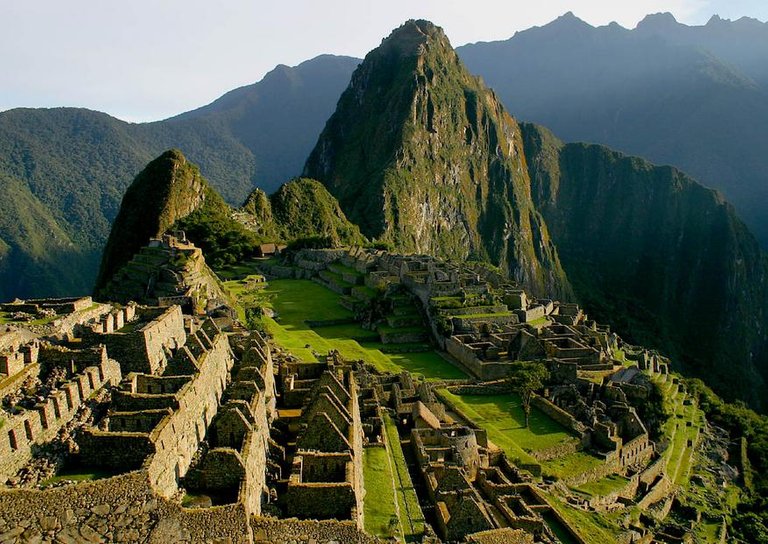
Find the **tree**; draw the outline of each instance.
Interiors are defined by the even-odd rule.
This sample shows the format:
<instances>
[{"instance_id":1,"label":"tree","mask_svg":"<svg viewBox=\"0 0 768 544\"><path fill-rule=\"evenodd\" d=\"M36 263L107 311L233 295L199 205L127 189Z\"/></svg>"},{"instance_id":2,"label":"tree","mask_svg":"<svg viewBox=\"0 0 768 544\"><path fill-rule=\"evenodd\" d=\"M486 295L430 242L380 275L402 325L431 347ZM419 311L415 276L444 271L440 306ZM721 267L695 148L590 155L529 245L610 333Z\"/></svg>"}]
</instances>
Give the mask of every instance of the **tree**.
<instances>
[{"instance_id":1,"label":"tree","mask_svg":"<svg viewBox=\"0 0 768 544\"><path fill-rule=\"evenodd\" d=\"M523 409L525 416L525 427L529 428L529 420L531 408L531 401L535 391L543 388L545 383L549 378L549 372L546 366L539 362L520 362L515 365L515 369L510 377L511 390L520 396Z\"/></svg>"}]
</instances>

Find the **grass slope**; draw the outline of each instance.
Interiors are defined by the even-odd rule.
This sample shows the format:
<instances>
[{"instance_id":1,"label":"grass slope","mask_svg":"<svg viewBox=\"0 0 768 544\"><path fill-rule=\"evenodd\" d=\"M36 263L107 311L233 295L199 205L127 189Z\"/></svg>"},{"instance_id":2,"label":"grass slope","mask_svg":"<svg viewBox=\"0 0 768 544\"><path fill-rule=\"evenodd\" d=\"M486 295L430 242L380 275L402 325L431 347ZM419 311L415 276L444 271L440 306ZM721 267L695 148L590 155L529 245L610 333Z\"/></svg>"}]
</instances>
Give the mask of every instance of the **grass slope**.
<instances>
[{"instance_id":1,"label":"grass slope","mask_svg":"<svg viewBox=\"0 0 768 544\"><path fill-rule=\"evenodd\" d=\"M499 439L490 438L500 446L512 442L525 451L530 452L547 449L563 442L576 439L565 428L535 408L531 411L529 428L524 427L525 418L520 398L518 394L490 395L456 395L444 390L440 390L442 395L453 405L458 407L475 422L492 432Z\"/></svg>"},{"instance_id":2,"label":"grass slope","mask_svg":"<svg viewBox=\"0 0 768 544\"><path fill-rule=\"evenodd\" d=\"M273 280L266 287L249 292L246 285L248 268L235 275L225 284L230 292L238 298L241 306L268 306L276 312L276 318L264 317L264 324L277 343L301 359L307 361L317 360L314 353L325 354L334 349L338 350L344 358L351 360L363 360L380 370L398 373L405 370L428 379L462 379L467 377L465 373L449 363L433 351L393 354L382 353L382 344L371 341L359 342L353 338L372 339L376 334L355 324L346 324L311 328L306 321L325 321L353 319L353 313L339 305L340 295L314 282L307 280Z\"/></svg>"}]
</instances>

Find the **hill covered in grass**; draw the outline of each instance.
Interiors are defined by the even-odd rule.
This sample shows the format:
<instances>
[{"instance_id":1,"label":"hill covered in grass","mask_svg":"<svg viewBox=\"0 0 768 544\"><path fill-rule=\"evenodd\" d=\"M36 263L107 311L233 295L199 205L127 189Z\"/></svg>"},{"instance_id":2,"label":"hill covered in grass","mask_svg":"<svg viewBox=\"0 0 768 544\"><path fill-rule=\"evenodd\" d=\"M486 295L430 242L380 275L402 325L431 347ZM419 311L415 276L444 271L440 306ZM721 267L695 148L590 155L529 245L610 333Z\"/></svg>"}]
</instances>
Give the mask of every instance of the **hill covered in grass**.
<instances>
[{"instance_id":1,"label":"hill covered in grass","mask_svg":"<svg viewBox=\"0 0 768 544\"><path fill-rule=\"evenodd\" d=\"M234 90L209 105L168 120L141 124L126 123L103 113L78 108L18 109L0 113L0 174L17 181L3 191L23 194L37 202L33 212L6 201L7 221L28 222L33 215L38 224L57 225L51 232L61 234L72 243L51 244L49 254L60 253L60 260L68 266L55 267L50 264L51 257L35 251L25 236L10 228L0 232L1 245L13 261L0 266L0 281L3 297L84 294L91 291L98 271L99 259L126 189L143 166L169 148L179 148L193 162L200 165L211 185L230 205L239 205L256 186L272 193L280 184L301 172L302 165L357 63L357 59L324 55L295 67L279 66L257 83Z\"/></svg>"}]
</instances>

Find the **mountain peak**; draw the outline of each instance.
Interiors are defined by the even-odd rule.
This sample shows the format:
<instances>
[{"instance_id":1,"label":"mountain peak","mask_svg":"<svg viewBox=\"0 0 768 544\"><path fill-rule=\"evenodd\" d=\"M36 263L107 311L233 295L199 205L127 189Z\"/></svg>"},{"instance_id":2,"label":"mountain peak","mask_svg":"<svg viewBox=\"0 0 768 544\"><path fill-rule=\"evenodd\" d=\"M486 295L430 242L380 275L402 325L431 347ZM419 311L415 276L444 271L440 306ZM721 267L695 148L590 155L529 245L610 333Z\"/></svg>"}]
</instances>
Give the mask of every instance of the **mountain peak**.
<instances>
[{"instance_id":1,"label":"mountain peak","mask_svg":"<svg viewBox=\"0 0 768 544\"><path fill-rule=\"evenodd\" d=\"M637 29L641 29L655 31L664 31L681 26L672 13L668 12L659 12L661 13L649 14L638 23Z\"/></svg>"},{"instance_id":2,"label":"mountain peak","mask_svg":"<svg viewBox=\"0 0 768 544\"><path fill-rule=\"evenodd\" d=\"M450 45L447 38L442 28L426 20L417 20L411 19L396 29L386 38L382 42L379 50L390 52L395 51L399 56L403 57L420 56L424 51L424 46L430 42L445 42L449 47Z\"/></svg>"},{"instance_id":3,"label":"mountain peak","mask_svg":"<svg viewBox=\"0 0 768 544\"><path fill-rule=\"evenodd\" d=\"M543 27L566 28L570 28L579 29L587 27L592 29L592 25L575 15L572 11L568 11Z\"/></svg>"},{"instance_id":4,"label":"mountain peak","mask_svg":"<svg viewBox=\"0 0 768 544\"><path fill-rule=\"evenodd\" d=\"M456 258L486 258L535 292L570 293L570 288L547 234L546 226L533 208L518 126L489 89L467 71L440 28L425 21L408 21L383 41L381 46L368 54L353 76L306 163L304 175L321 181L337 199L348 218L359 225L365 236L393 244L398 250Z\"/></svg>"},{"instance_id":5,"label":"mountain peak","mask_svg":"<svg viewBox=\"0 0 768 544\"><path fill-rule=\"evenodd\" d=\"M203 180L197 167L189 162L179 149L170 149L149 163L136 177L124 195L119 212L113 224L107 245L104 251L97 286L97 291L108 283L115 272L131 259L136 252L148 242L150 238L159 237L178 220L190 214L203 202L207 183Z\"/></svg>"}]
</instances>

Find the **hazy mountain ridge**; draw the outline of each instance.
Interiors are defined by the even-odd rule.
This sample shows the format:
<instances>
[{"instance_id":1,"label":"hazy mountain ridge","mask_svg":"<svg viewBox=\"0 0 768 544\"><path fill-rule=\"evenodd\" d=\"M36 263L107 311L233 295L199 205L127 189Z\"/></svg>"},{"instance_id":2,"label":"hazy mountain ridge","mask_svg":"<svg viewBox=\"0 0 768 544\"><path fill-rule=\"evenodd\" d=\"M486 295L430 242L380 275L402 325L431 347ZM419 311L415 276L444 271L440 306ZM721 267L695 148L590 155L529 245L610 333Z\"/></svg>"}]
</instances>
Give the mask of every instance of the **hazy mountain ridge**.
<instances>
[{"instance_id":1,"label":"hazy mountain ridge","mask_svg":"<svg viewBox=\"0 0 768 544\"><path fill-rule=\"evenodd\" d=\"M598 142L657 163L676 165L706 185L722 190L764 245L768 245L768 161L768 136L763 128L768 124L768 24L745 18L732 22L714 17L707 25L691 27L677 23L669 13L649 16L632 31L615 24L595 28L569 13L544 26L522 31L506 41L471 44L456 49L471 71L482 76L516 117L550 127L562 140Z\"/></svg>"}]
</instances>

